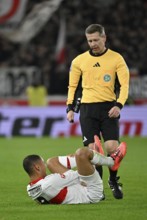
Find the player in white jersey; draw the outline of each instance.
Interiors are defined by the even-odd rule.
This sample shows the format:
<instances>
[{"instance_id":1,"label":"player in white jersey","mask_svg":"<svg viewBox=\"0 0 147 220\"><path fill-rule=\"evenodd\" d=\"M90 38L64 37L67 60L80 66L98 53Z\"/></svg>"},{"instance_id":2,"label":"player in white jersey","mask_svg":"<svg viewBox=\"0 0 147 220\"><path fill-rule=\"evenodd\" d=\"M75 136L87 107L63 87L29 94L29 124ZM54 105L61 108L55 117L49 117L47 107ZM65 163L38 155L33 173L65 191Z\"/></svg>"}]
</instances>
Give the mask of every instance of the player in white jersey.
<instances>
[{"instance_id":1,"label":"player in white jersey","mask_svg":"<svg viewBox=\"0 0 147 220\"><path fill-rule=\"evenodd\" d=\"M30 155L23 159L23 164L24 170L27 172L30 178L30 182L27 187L27 191L29 196L34 200L42 204L66 204L97 203L102 200L103 194L103 183L98 173L95 169L95 165L104 165L109 166L112 170L116 170L119 166L121 161L126 153L126 145L123 141L114 153L109 157L102 156L103 149L95 145L94 149L91 149L83 147L78 149L73 156L61 156L48 159L46 165L42 158L37 155ZM47 175L46 172L46 166L50 170L51 174ZM77 167L76 171L70 169L76 166Z\"/></svg>"}]
</instances>

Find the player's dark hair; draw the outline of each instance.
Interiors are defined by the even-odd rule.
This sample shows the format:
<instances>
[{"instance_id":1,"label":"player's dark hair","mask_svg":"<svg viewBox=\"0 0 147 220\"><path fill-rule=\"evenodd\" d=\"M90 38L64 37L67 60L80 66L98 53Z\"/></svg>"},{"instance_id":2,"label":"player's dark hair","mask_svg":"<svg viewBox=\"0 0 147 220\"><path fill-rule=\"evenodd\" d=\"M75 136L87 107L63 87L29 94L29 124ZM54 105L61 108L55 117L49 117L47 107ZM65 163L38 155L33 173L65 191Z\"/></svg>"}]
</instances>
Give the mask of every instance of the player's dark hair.
<instances>
[{"instance_id":1,"label":"player's dark hair","mask_svg":"<svg viewBox=\"0 0 147 220\"><path fill-rule=\"evenodd\" d=\"M41 160L41 157L37 155L30 155L26 157L25 157L23 161L23 167L26 172L30 175L33 174L33 167L34 163Z\"/></svg>"},{"instance_id":2,"label":"player's dark hair","mask_svg":"<svg viewBox=\"0 0 147 220\"><path fill-rule=\"evenodd\" d=\"M97 32L101 35L105 35L105 30L103 26L99 24L92 24L88 26L85 31L85 34L91 34Z\"/></svg>"}]
</instances>

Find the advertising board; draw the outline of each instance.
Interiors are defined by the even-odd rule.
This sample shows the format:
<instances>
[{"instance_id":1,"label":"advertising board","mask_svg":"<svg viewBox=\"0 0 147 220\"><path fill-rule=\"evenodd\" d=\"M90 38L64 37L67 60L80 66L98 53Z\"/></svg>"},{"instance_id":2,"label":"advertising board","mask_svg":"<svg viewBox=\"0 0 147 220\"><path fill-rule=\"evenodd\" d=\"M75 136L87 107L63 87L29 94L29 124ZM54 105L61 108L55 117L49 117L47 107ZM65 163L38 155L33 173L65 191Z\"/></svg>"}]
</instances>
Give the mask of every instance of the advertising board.
<instances>
[{"instance_id":1,"label":"advertising board","mask_svg":"<svg viewBox=\"0 0 147 220\"><path fill-rule=\"evenodd\" d=\"M69 123L66 118L66 106L60 106L40 107L36 108L32 107L24 107L0 107L0 136L8 137L19 136L29 136L40 137L45 136L56 137L63 136L67 137L72 136L81 136L81 131L79 121L79 114L75 114L75 118L74 123ZM121 110L120 127L120 135L122 136L126 135L131 136L147 136L147 106L126 106Z\"/></svg>"}]
</instances>

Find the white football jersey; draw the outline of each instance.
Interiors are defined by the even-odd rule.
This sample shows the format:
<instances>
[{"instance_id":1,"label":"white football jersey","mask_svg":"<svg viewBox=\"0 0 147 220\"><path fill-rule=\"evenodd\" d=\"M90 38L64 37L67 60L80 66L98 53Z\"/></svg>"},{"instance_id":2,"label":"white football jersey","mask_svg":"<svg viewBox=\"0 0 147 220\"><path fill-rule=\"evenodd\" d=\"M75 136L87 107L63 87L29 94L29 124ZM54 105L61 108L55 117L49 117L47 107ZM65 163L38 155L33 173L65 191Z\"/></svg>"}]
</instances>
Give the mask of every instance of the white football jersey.
<instances>
[{"instance_id":1,"label":"white football jersey","mask_svg":"<svg viewBox=\"0 0 147 220\"><path fill-rule=\"evenodd\" d=\"M85 184L81 183L81 177L79 177L79 175L77 171L70 170L62 174L56 174L58 173L47 175L45 178L36 180L36 181L31 183L27 186L27 190L28 194L32 199L37 201L42 204L73 204L97 202L101 199L103 190L103 186L102 181L99 175L96 171L93 175L89 176L84 179L84 183ZM90 181L87 182L88 177Z\"/></svg>"}]
</instances>

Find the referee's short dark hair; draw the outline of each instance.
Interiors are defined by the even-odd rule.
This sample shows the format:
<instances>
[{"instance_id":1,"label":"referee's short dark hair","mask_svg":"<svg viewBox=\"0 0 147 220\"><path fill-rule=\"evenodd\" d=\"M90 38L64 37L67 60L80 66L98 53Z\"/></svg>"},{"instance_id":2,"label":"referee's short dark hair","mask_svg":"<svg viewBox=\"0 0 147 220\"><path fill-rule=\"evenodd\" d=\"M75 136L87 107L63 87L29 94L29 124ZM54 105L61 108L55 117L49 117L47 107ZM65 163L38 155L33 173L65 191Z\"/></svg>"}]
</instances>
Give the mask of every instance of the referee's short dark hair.
<instances>
[{"instance_id":1,"label":"referee's short dark hair","mask_svg":"<svg viewBox=\"0 0 147 220\"><path fill-rule=\"evenodd\" d=\"M105 35L105 30L103 26L99 24L92 24L88 26L85 31L85 34L91 34L97 32L101 35Z\"/></svg>"}]
</instances>

